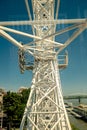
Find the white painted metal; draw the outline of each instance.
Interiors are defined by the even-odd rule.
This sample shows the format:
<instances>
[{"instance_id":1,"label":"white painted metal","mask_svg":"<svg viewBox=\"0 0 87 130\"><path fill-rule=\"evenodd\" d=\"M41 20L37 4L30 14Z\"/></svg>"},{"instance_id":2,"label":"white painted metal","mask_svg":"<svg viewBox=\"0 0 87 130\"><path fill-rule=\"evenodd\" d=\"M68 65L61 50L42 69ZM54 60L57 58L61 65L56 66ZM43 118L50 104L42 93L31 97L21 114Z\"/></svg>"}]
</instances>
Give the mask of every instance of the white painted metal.
<instances>
[{"instance_id":1,"label":"white painted metal","mask_svg":"<svg viewBox=\"0 0 87 130\"><path fill-rule=\"evenodd\" d=\"M25 2L28 14L29 19L32 20L32 17L30 12L30 8L28 2L28 0L25 0Z\"/></svg>"},{"instance_id":2,"label":"white painted metal","mask_svg":"<svg viewBox=\"0 0 87 130\"><path fill-rule=\"evenodd\" d=\"M87 23L87 19L61 19L63 20L60 19L58 20L44 20L40 21L42 20L27 21L10 21L0 22L0 25L6 26L19 25L42 25L45 24L43 25L55 24L53 25L58 24L69 24L82 23ZM86 26L87 26L87 25L86 24Z\"/></svg>"},{"instance_id":3,"label":"white painted metal","mask_svg":"<svg viewBox=\"0 0 87 130\"><path fill-rule=\"evenodd\" d=\"M4 31L0 29L0 35L4 37L9 40L9 41L17 46L17 47L22 48L24 47L17 41Z\"/></svg>"},{"instance_id":4,"label":"white painted metal","mask_svg":"<svg viewBox=\"0 0 87 130\"><path fill-rule=\"evenodd\" d=\"M33 50L34 55L35 59L35 68L33 72L34 74L34 81L32 84L33 88L31 88L31 91L29 99L26 106L23 118L21 124L20 129L23 130L24 124L25 123L27 117L27 129L30 130L71 130L66 110L64 105L61 87L60 77L59 74L59 70L57 60L57 52L55 51L54 44L50 42L45 41L47 40L39 40L37 45L35 46L26 46L25 45L26 49ZM34 20L53 20L54 18L54 0L50 1L51 0L40 0L42 1L36 0L32 0L34 15ZM48 25L44 25L44 21L43 24L38 26L38 23L35 27L36 36L40 37L43 39L48 35L49 36L48 39L54 41L54 36L50 36L53 33L55 33L55 26L51 23Z\"/></svg>"},{"instance_id":5,"label":"white painted metal","mask_svg":"<svg viewBox=\"0 0 87 130\"><path fill-rule=\"evenodd\" d=\"M58 54L59 53L71 43L81 32L85 30L85 26L83 26L79 28L73 33L73 35L63 44L66 45L59 49L60 50L56 53Z\"/></svg>"},{"instance_id":6,"label":"white painted metal","mask_svg":"<svg viewBox=\"0 0 87 130\"><path fill-rule=\"evenodd\" d=\"M0 26L0 29L3 30L14 33L28 37L33 38L39 40L43 39L39 36L34 35L27 33L19 31L12 29L6 27ZM58 46L63 46L63 44L61 43L56 42L51 40L49 40L45 38L44 40L51 43L56 44L60 45ZM0 33L2 32L1 30Z\"/></svg>"},{"instance_id":7,"label":"white painted metal","mask_svg":"<svg viewBox=\"0 0 87 130\"><path fill-rule=\"evenodd\" d=\"M22 50L27 51L32 55L34 56L35 60L33 68L33 78L32 83L31 90L24 113L22 121L20 126L20 130L22 130L25 126L26 118L27 120L27 130L71 130L71 128L67 114L64 104L62 91L60 78L59 71L59 62L57 62L57 57L61 51L65 48L83 31L87 28L87 19L73 19L67 20L69 19L64 19L62 20L58 19L57 20L58 16L60 0L57 0L56 13L55 17L56 19L54 19L55 0L32 0L33 17L32 16L31 10L29 5L28 4L28 0L25 0L28 14L30 21L14 21L0 22L0 35L4 37ZM15 30L10 28L4 27L2 26L7 26L9 25L32 25L32 30L34 35L27 33ZM23 45L15 39L10 35L6 32L16 33L14 34L22 35L26 37L33 38L34 40L32 46L32 42L28 44ZM58 42L55 42L55 36L58 35L62 34L73 29L76 29L76 33L75 31L72 36L63 44ZM68 27L57 32L55 32L55 29L57 24L75 24L73 25ZM33 22L31 18L34 18ZM66 62L68 62L67 59L66 57Z\"/></svg>"}]
</instances>

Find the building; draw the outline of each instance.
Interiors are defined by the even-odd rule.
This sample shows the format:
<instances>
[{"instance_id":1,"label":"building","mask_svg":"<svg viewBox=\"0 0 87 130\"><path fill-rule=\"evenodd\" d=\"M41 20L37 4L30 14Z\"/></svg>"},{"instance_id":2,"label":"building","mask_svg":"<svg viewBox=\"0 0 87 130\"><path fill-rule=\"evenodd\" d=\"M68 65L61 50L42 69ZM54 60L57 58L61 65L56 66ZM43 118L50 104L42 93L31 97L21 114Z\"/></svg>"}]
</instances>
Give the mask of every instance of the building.
<instances>
[{"instance_id":1,"label":"building","mask_svg":"<svg viewBox=\"0 0 87 130\"><path fill-rule=\"evenodd\" d=\"M18 91L18 93L22 93L23 90L27 90L29 88L25 87L20 87Z\"/></svg>"},{"instance_id":2,"label":"building","mask_svg":"<svg viewBox=\"0 0 87 130\"><path fill-rule=\"evenodd\" d=\"M3 96L7 93L3 90L5 89L0 88L0 125L1 129L3 125L3 120L5 116L6 118L6 114L4 114L3 109Z\"/></svg>"}]
</instances>

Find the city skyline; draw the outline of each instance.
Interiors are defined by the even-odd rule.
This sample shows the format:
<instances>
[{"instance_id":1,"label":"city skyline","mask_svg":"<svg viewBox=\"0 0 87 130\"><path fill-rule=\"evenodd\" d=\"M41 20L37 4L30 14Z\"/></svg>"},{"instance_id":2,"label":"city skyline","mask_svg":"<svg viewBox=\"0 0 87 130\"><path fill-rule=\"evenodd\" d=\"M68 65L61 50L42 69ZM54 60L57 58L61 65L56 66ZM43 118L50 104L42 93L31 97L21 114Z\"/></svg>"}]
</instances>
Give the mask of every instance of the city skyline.
<instances>
[{"instance_id":1,"label":"city skyline","mask_svg":"<svg viewBox=\"0 0 87 130\"><path fill-rule=\"evenodd\" d=\"M69 58L69 63L68 67L64 70L61 70L60 73L62 87L64 95L77 92L86 93L87 91L87 57L86 59L87 53L87 30L86 30L80 34L65 50L69 51L68 52ZM0 35L0 89L1 87L3 88L8 91L8 90L13 91L17 91L21 86L29 87L31 86L32 76L32 72L26 71L22 74L20 73L18 61L18 48L2 37ZM24 0L18 0L20 1L15 0L11 1L12 0L5 1L1 0L0 5L0 21L11 21L24 20L28 20L27 10L26 9L25 5ZM83 18L87 18L87 13L86 0L81 1L77 0L73 0L72 3L72 7L69 0L66 0L66 3L63 2L65 1L61 1L60 6L59 15L59 19L70 19ZM56 37L56 41L59 42L63 43L69 38L73 31L69 31L71 32L68 32L63 35ZM16 30L19 30L31 33L31 27L29 26L12 26L10 27ZM23 42L28 43L33 40L28 38L23 37L13 34L9 33L19 41L20 38L22 41ZM58 25L57 28L58 30L68 25Z\"/></svg>"}]
</instances>

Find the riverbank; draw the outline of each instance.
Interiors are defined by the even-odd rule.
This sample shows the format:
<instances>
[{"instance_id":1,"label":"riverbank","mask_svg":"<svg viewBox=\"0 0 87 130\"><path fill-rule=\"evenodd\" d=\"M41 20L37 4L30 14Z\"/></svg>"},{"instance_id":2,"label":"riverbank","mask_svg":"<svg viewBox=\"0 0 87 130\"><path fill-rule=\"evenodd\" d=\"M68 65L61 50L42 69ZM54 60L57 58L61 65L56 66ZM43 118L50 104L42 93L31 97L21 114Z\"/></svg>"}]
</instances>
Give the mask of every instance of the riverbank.
<instances>
[{"instance_id":1,"label":"riverbank","mask_svg":"<svg viewBox=\"0 0 87 130\"><path fill-rule=\"evenodd\" d=\"M69 114L69 116L70 122L73 128L73 130L87 130L87 122L84 121L80 119L75 118L73 115Z\"/></svg>"}]
</instances>

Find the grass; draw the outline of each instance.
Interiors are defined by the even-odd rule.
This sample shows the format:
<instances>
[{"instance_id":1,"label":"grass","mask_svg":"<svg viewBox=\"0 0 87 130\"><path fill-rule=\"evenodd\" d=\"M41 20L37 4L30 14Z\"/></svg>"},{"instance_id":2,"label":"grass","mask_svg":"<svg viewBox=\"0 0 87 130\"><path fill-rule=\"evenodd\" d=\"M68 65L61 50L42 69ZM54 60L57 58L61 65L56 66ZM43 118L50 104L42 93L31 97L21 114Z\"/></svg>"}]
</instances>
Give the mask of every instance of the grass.
<instances>
[{"instance_id":1,"label":"grass","mask_svg":"<svg viewBox=\"0 0 87 130\"><path fill-rule=\"evenodd\" d=\"M71 123L72 130L80 130L77 128L72 124Z\"/></svg>"}]
</instances>

